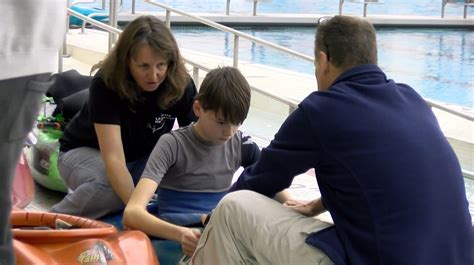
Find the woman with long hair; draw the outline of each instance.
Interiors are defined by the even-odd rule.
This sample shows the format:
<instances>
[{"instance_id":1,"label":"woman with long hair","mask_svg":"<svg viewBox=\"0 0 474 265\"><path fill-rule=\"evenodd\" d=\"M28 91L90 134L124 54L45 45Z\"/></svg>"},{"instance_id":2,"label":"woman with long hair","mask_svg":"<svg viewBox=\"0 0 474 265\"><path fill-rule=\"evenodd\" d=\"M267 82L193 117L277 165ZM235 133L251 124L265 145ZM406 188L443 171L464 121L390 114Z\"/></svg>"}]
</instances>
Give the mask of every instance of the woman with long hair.
<instances>
[{"instance_id":1,"label":"woman with long hair","mask_svg":"<svg viewBox=\"0 0 474 265\"><path fill-rule=\"evenodd\" d=\"M122 210L129 199L141 175L149 155L161 135L171 131L176 119L181 127L187 125L196 119L192 110L196 87L187 72L176 42L170 30L155 16L141 16L127 25L113 48L104 61L95 66L98 70L92 82L89 93L89 100L67 126L60 141L60 152L58 160L58 170L70 190L66 197L52 208L53 212L96 218Z\"/></svg>"}]
</instances>

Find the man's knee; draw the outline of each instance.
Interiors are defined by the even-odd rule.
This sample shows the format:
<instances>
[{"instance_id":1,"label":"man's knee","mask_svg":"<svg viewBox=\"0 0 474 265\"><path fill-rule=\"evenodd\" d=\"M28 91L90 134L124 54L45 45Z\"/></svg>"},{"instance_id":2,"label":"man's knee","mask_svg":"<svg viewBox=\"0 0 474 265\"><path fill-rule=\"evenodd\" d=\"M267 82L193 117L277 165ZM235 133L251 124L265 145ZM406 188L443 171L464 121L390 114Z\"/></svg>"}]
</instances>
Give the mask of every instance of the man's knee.
<instances>
[{"instance_id":1,"label":"man's knee","mask_svg":"<svg viewBox=\"0 0 474 265\"><path fill-rule=\"evenodd\" d=\"M241 204L244 204L248 202L250 197L251 198L257 196L261 196L261 195L255 192L248 190L241 190L233 192L232 192L228 194L223 198L219 204L223 207L240 207Z\"/></svg>"},{"instance_id":2,"label":"man's knee","mask_svg":"<svg viewBox=\"0 0 474 265\"><path fill-rule=\"evenodd\" d=\"M257 203L257 198L264 196L255 192L247 190L241 190L233 192L226 195L219 203L215 211L215 215L225 216L229 215L239 215L245 212L252 211Z\"/></svg>"}]
</instances>

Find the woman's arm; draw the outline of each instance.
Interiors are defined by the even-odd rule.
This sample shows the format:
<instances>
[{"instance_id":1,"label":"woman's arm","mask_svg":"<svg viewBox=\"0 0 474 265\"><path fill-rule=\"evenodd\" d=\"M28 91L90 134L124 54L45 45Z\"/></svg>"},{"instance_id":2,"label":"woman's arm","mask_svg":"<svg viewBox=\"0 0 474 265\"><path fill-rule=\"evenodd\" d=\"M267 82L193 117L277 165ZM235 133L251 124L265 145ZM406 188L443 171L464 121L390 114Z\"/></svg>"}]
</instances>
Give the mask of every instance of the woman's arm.
<instances>
[{"instance_id":1,"label":"woman's arm","mask_svg":"<svg viewBox=\"0 0 474 265\"><path fill-rule=\"evenodd\" d=\"M101 153L101 156L104 162L108 178L114 190L122 201L126 204L130 198L134 188L133 179L127 167L121 137L120 125L100 124L95 123L94 126L97 135Z\"/></svg>"},{"instance_id":2,"label":"woman's arm","mask_svg":"<svg viewBox=\"0 0 474 265\"><path fill-rule=\"evenodd\" d=\"M166 222L151 214L147 211L146 207L158 186L158 184L152 179L142 177L138 183L125 209L123 220L125 227L140 230L149 235L179 242L181 243L184 252L188 255L192 255L195 249L201 233L197 230L179 226Z\"/></svg>"}]
</instances>

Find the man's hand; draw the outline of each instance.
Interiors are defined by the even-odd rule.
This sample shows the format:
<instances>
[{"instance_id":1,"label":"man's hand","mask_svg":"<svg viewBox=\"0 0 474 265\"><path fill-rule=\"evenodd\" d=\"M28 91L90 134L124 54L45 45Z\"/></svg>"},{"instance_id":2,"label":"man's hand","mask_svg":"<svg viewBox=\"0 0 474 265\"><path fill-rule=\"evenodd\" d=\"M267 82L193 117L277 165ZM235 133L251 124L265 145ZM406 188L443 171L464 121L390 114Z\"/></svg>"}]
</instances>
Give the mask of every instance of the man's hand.
<instances>
[{"instance_id":1,"label":"man's hand","mask_svg":"<svg viewBox=\"0 0 474 265\"><path fill-rule=\"evenodd\" d=\"M286 201L283 205L286 207L290 208L306 216L310 217L315 216L325 211L325 210L320 199L318 199L311 201L307 201L290 199Z\"/></svg>"},{"instance_id":2,"label":"man's hand","mask_svg":"<svg viewBox=\"0 0 474 265\"><path fill-rule=\"evenodd\" d=\"M185 228L181 236L180 242L184 253L188 256L192 256L196 248L198 242L201 235L200 231L196 229Z\"/></svg>"}]
</instances>

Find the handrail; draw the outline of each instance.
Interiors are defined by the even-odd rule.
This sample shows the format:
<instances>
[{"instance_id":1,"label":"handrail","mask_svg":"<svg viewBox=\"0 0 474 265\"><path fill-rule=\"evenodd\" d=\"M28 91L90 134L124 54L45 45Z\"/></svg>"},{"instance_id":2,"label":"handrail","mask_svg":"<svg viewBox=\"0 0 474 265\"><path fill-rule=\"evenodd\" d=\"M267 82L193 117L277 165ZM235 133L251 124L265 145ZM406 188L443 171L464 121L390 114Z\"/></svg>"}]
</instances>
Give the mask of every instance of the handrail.
<instances>
[{"instance_id":1,"label":"handrail","mask_svg":"<svg viewBox=\"0 0 474 265\"><path fill-rule=\"evenodd\" d=\"M313 62L314 58L310 56L300 53L290 49L256 37L250 35L236 30L232 28L222 25L211 20L207 19L191 14L181 11L167 5L155 2L154 0L146 0L144 1L162 8L166 10L167 14L167 19L166 23L168 24L170 23L168 14L170 11L178 14L192 19L201 23L220 30L226 32L234 34L234 36L241 37L252 41L267 47L281 51L295 56L308 61ZM234 52L234 67L239 66L235 63L238 62L238 53Z\"/></svg>"},{"instance_id":2,"label":"handrail","mask_svg":"<svg viewBox=\"0 0 474 265\"><path fill-rule=\"evenodd\" d=\"M314 59L311 57L294 51L289 49L258 38L241 32L231 28L222 25L215 22L186 13L165 5L153 2L153 0L144 0L146 1L179 14L185 16L195 19L207 25L223 31L229 32L256 42L266 46L272 47L284 52L287 52L298 57L312 62ZM99 22L68 8L68 13L84 20L102 29L116 34L120 34L121 30L110 26L104 23ZM465 113L444 105L428 99L424 100L432 107L439 109L470 121L474 121L474 117ZM289 99L269 94L269 93L256 88L260 92L269 96L276 100L286 104L291 108L296 108L298 103ZM201 69L206 69L202 65ZM168 15L166 19L170 19Z\"/></svg>"},{"instance_id":3,"label":"handrail","mask_svg":"<svg viewBox=\"0 0 474 265\"><path fill-rule=\"evenodd\" d=\"M432 107L434 107L441 110L454 115L468 120L469 121L474 121L474 116L472 116L468 114L457 110L450 107L434 101L428 99L424 99L426 103Z\"/></svg>"},{"instance_id":4,"label":"handrail","mask_svg":"<svg viewBox=\"0 0 474 265\"><path fill-rule=\"evenodd\" d=\"M468 6L472 6L474 5L474 1L472 0L464 0L464 3L451 0L442 0L441 9L441 18L444 18L445 8L446 5L448 4L459 5L463 5L464 7L463 18L466 19L467 17L467 10Z\"/></svg>"},{"instance_id":5,"label":"handrail","mask_svg":"<svg viewBox=\"0 0 474 265\"><path fill-rule=\"evenodd\" d=\"M469 171L462 169L462 175L467 178L472 179L474 180L474 172L470 171Z\"/></svg>"},{"instance_id":6,"label":"handrail","mask_svg":"<svg viewBox=\"0 0 474 265\"><path fill-rule=\"evenodd\" d=\"M470 5L474 5L474 2L471 0L465 0L464 7L463 18L466 19L467 17L467 7ZM367 6L369 3L378 2L378 0L364 0L363 16L366 17L367 13ZM452 3L452 0L442 0L441 9L441 18L444 18L444 12L446 4L451 3ZM132 0L131 7L131 14L136 14L136 0ZM230 4L231 0L226 0L226 9L225 14L228 15L230 14ZM256 8L257 10L257 2L261 2L263 0L254 0L253 16L257 16ZM338 12L341 16L342 12L342 8L344 1L345 0L340 0L339 3L339 12ZM105 8L105 0L101 0L102 2L102 10L106 9ZM91 0L94 1L96 0Z\"/></svg>"},{"instance_id":7,"label":"handrail","mask_svg":"<svg viewBox=\"0 0 474 265\"><path fill-rule=\"evenodd\" d=\"M367 15L367 10L368 4L375 3L384 3L377 0L347 0L350 2L360 3L363 4L363 17L366 17ZM342 8L345 1L346 0L339 0L339 15L342 15Z\"/></svg>"},{"instance_id":8,"label":"handrail","mask_svg":"<svg viewBox=\"0 0 474 265\"><path fill-rule=\"evenodd\" d=\"M87 4L94 3L97 1L95 0L77 0L75 1L70 3L70 7L80 4Z\"/></svg>"},{"instance_id":9,"label":"handrail","mask_svg":"<svg viewBox=\"0 0 474 265\"><path fill-rule=\"evenodd\" d=\"M121 30L106 24L93 19L84 15L69 8L67 8L67 10L68 14L72 15L87 21L87 22L92 24L97 27L107 31L110 33L119 34L123 31Z\"/></svg>"},{"instance_id":10,"label":"handrail","mask_svg":"<svg viewBox=\"0 0 474 265\"><path fill-rule=\"evenodd\" d=\"M441 18L444 18L445 8L446 4L450 3L457 4L459 5L459 3L455 3L451 0L442 0L441 9ZM474 2L471 0L465 0L464 7L463 18L466 19L467 17L467 7L470 5L474 5ZM363 12L363 16L366 17L367 13L367 6L369 3L378 2L377 0L365 0L362 2L364 5ZM136 0L132 0L131 7L131 14L136 14ZM262 0L254 0L253 12L253 16L257 15L256 9L257 11L257 2L262 2ZM228 15L230 14L230 4L231 0L226 0L226 9L225 14ZM341 16L342 12L342 8L344 1L345 0L340 0L339 3L339 13ZM102 9L105 9L105 4L104 0L102 0Z\"/></svg>"},{"instance_id":11,"label":"handrail","mask_svg":"<svg viewBox=\"0 0 474 265\"><path fill-rule=\"evenodd\" d=\"M246 0L249 2L253 2L253 16L256 16L257 14L257 6L258 2L270 2L273 0ZM226 0L226 15L229 15L230 7L230 1L232 0Z\"/></svg>"},{"instance_id":12,"label":"handrail","mask_svg":"<svg viewBox=\"0 0 474 265\"><path fill-rule=\"evenodd\" d=\"M97 27L107 31L108 33L109 31L109 50L111 49L112 45L112 43L115 37L111 37L117 35L121 33L122 32L121 30L101 22L95 20L91 18L73 10L69 8L67 8L67 13L76 17L80 18L85 21ZM114 1L116 0L111 0Z\"/></svg>"},{"instance_id":13,"label":"handrail","mask_svg":"<svg viewBox=\"0 0 474 265\"><path fill-rule=\"evenodd\" d=\"M181 11L169 6L159 3L153 1L155 0L146 0L144 1L157 6L166 9L166 21L167 25L170 25L170 11L192 19L219 30L231 33L235 36L242 37L255 42L271 48L276 49L281 51L298 57L308 61L313 62L315 58L300 53L287 48L258 38L241 32L231 28L201 17ZM425 99L426 102L431 106L442 110L455 115L466 119L470 121L474 121L474 117L447 106L442 105L431 100ZM236 64L238 53L238 51L235 51L238 46L238 39L233 43L237 44L234 47L234 67L239 67ZM288 100L287 104L291 107L295 107L298 105L293 103ZM266 93L262 91L262 93Z\"/></svg>"},{"instance_id":14,"label":"handrail","mask_svg":"<svg viewBox=\"0 0 474 265\"><path fill-rule=\"evenodd\" d=\"M97 27L105 30L110 33L119 34L123 31L122 30L112 27L104 23L94 20L71 9L67 7L67 12L71 15L81 18ZM264 90L257 87L252 86L252 89L269 97L277 101L289 105L290 111L297 108L298 104L297 101L276 95L274 95ZM207 67L192 60L184 58L185 62L193 66L193 78L197 83L198 77L199 69L208 72L212 70Z\"/></svg>"},{"instance_id":15,"label":"handrail","mask_svg":"<svg viewBox=\"0 0 474 265\"><path fill-rule=\"evenodd\" d=\"M108 16L109 15L104 13L100 13L96 12L98 13L91 13L87 15L87 16L91 18L96 17L98 17L106 15ZM85 29L87 21L83 20L83 22L81 28L81 33L85 33Z\"/></svg>"},{"instance_id":16,"label":"handrail","mask_svg":"<svg viewBox=\"0 0 474 265\"><path fill-rule=\"evenodd\" d=\"M291 109L296 109L299 103L297 101L276 95L270 93L260 88L251 85L251 89L256 91L269 97L281 103L287 104ZM212 70L212 69L197 62L189 59L184 58L185 62L193 66L193 80L198 81L198 72L195 71L198 70L196 71L202 70L206 72L208 72Z\"/></svg>"},{"instance_id":17,"label":"handrail","mask_svg":"<svg viewBox=\"0 0 474 265\"><path fill-rule=\"evenodd\" d=\"M109 33L120 34L122 30L112 27L104 23L97 21L79 13L67 7L67 12L71 15L81 18L97 27L105 30L109 32ZM261 93L275 100L288 105L291 109L295 109L299 103L297 101L293 100L287 98L272 94L259 88L252 86L252 89ZM207 67L192 60L184 58L185 62L193 66L193 78L197 83L198 78L199 69L208 72L212 69ZM250 37L254 38L253 36Z\"/></svg>"}]
</instances>

